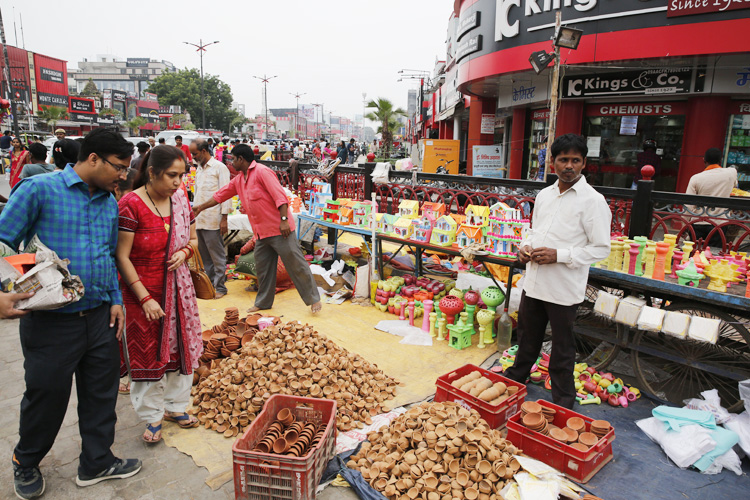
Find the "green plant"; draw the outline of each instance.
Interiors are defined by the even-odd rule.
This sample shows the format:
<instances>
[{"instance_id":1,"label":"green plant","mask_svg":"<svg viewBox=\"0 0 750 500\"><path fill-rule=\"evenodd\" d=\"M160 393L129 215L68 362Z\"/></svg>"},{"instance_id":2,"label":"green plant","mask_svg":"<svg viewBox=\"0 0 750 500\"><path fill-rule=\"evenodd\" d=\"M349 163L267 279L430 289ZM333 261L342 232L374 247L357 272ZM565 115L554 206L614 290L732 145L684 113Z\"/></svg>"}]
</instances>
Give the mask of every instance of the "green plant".
<instances>
[{"instance_id":1,"label":"green plant","mask_svg":"<svg viewBox=\"0 0 750 500\"><path fill-rule=\"evenodd\" d=\"M111 108L103 108L98 113L100 117L111 117L118 118L122 117L122 112L118 110Z\"/></svg>"},{"instance_id":2,"label":"green plant","mask_svg":"<svg viewBox=\"0 0 750 500\"><path fill-rule=\"evenodd\" d=\"M82 90L79 94L79 96L99 96L101 93L91 77L88 81Z\"/></svg>"},{"instance_id":3,"label":"green plant","mask_svg":"<svg viewBox=\"0 0 750 500\"><path fill-rule=\"evenodd\" d=\"M41 106L39 111L37 112L37 116L43 121L49 125L51 131L55 129L57 122L68 117L68 112L65 108L61 107L53 106Z\"/></svg>"},{"instance_id":4,"label":"green plant","mask_svg":"<svg viewBox=\"0 0 750 500\"><path fill-rule=\"evenodd\" d=\"M400 127L397 116L406 116L406 112L401 108L394 108L392 102L384 98L378 98L367 103L366 108L376 110L365 115L366 119L380 123L377 132L382 134L383 147L385 151L385 157L389 159L394 133Z\"/></svg>"},{"instance_id":5,"label":"green plant","mask_svg":"<svg viewBox=\"0 0 750 500\"><path fill-rule=\"evenodd\" d=\"M148 123L148 122L144 117L137 116L124 124L129 128L135 130L135 136L139 135L139 131L140 127Z\"/></svg>"},{"instance_id":6,"label":"green plant","mask_svg":"<svg viewBox=\"0 0 750 500\"><path fill-rule=\"evenodd\" d=\"M184 130L194 130L196 129L196 125L192 123L187 123L182 126L183 131Z\"/></svg>"}]
</instances>

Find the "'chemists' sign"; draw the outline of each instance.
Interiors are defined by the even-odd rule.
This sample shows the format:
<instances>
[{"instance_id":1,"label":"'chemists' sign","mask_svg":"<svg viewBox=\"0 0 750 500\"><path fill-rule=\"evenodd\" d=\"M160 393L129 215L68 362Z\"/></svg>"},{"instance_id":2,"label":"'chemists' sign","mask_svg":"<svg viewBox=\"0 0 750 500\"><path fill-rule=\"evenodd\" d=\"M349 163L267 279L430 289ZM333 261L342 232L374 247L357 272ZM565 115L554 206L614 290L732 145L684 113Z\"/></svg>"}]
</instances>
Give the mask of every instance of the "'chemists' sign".
<instances>
[{"instance_id":1,"label":"'chemists' sign","mask_svg":"<svg viewBox=\"0 0 750 500\"><path fill-rule=\"evenodd\" d=\"M750 0L669 0L668 7L667 17L675 17L699 14L722 12L727 11L743 9L750 9Z\"/></svg>"},{"instance_id":2,"label":"'chemists' sign","mask_svg":"<svg viewBox=\"0 0 750 500\"><path fill-rule=\"evenodd\" d=\"M685 93L690 92L693 68L676 68L674 69L655 69L610 73L568 76L564 78L562 88L562 95L567 98L600 96L645 95L657 95Z\"/></svg>"}]
</instances>

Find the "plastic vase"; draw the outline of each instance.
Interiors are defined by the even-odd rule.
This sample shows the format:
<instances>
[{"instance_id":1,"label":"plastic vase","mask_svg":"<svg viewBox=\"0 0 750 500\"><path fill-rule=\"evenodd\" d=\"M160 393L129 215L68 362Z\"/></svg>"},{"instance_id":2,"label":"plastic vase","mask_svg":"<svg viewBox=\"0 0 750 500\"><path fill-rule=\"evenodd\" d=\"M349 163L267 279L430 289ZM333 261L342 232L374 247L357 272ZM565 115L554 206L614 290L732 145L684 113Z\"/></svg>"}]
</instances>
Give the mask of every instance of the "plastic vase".
<instances>
[{"instance_id":1,"label":"plastic vase","mask_svg":"<svg viewBox=\"0 0 750 500\"><path fill-rule=\"evenodd\" d=\"M673 279L678 279L676 272L680 263L682 259L683 252L679 250L674 250L672 257L672 263L671 274L668 276Z\"/></svg>"},{"instance_id":2,"label":"plastic vase","mask_svg":"<svg viewBox=\"0 0 750 500\"><path fill-rule=\"evenodd\" d=\"M656 255L654 265L654 269L652 275L652 279L657 280L664 281L665 273L665 262L666 256L669 250L669 244L665 242L659 242L656 246Z\"/></svg>"},{"instance_id":3,"label":"plastic vase","mask_svg":"<svg viewBox=\"0 0 750 500\"><path fill-rule=\"evenodd\" d=\"M750 278L747 282L746 287L745 297L748 298L750 298Z\"/></svg>"},{"instance_id":4,"label":"plastic vase","mask_svg":"<svg viewBox=\"0 0 750 500\"><path fill-rule=\"evenodd\" d=\"M467 325L471 326L473 331L474 319L474 313L476 309L476 305L466 305L467 321ZM476 332L471 332L474 333Z\"/></svg>"},{"instance_id":5,"label":"plastic vase","mask_svg":"<svg viewBox=\"0 0 750 500\"><path fill-rule=\"evenodd\" d=\"M422 330L426 332L430 332L430 315L432 314L433 302L432 300L427 299L423 301L424 315L422 325Z\"/></svg>"},{"instance_id":6,"label":"plastic vase","mask_svg":"<svg viewBox=\"0 0 750 500\"><path fill-rule=\"evenodd\" d=\"M632 243L630 243L629 256L628 274L635 275L636 266L637 264L637 259L639 252L639 245L636 241Z\"/></svg>"},{"instance_id":7,"label":"plastic vase","mask_svg":"<svg viewBox=\"0 0 750 500\"><path fill-rule=\"evenodd\" d=\"M622 272L625 273L631 274L629 271L630 267L631 253L630 254L631 247L631 243L633 243L633 240L627 239L623 243L623 255Z\"/></svg>"},{"instance_id":8,"label":"plastic vase","mask_svg":"<svg viewBox=\"0 0 750 500\"><path fill-rule=\"evenodd\" d=\"M493 326L493 322L495 314L495 311L488 309L482 309L477 314L477 320L480 325L479 347L483 348L485 344L492 344Z\"/></svg>"},{"instance_id":9,"label":"plastic vase","mask_svg":"<svg viewBox=\"0 0 750 500\"><path fill-rule=\"evenodd\" d=\"M376 301L376 296L378 288L378 281L374 280L372 280L370 284L370 301L372 305L375 305Z\"/></svg>"},{"instance_id":10,"label":"plastic vase","mask_svg":"<svg viewBox=\"0 0 750 500\"><path fill-rule=\"evenodd\" d=\"M683 243L682 252L683 250L682 265L687 264L691 256L693 250L694 244L694 242L690 241L686 241Z\"/></svg>"},{"instance_id":11,"label":"plastic vase","mask_svg":"<svg viewBox=\"0 0 750 500\"><path fill-rule=\"evenodd\" d=\"M647 245L645 252L645 266L644 277L651 279L654 271L655 255L656 249L651 245Z\"/></svg>"},{"instance_id":12,"label":"plastic vase","mask_svg":"<svg viewBox=\"0 0 750 500\"><path fill-rule=\"evenodd\" d=\"M615 248L615 252L614 258L615 256L614 264L611 268L612 271L620 272L622 267L623 253L622 254L623 245L622 241L617 240L612 242L612 244Z\"/></svg>"},{"instance_id":13,"label":"plastic vase","mask_svg":"<svg viewBox=\"0 0 750 500\"><path fill-rule=\"evenodd\" d=\"M405 320L405 310L407 303L408 302L402 301L399 305L399 320Z\"/></svg>"},{"instance_id":14,"label":"plastic vase","mask_svg":"<svg viewBox=\"0 0 750 500\"><path fill-rule=\"evenodd\" d=\"M643 236L636 236L633 240L639 244L639 253L637 257L635 275L639 276L643 276L644 258L644 253L648 239L647 237Z\"/></svg>"},{"instance_id":15,"label":"plastic vase","mask_svg":"<svg viewBox=\"0 0 750 500\"><path fill-rule=\"evenodd\" d=\"M446 323L447 321L445 317L441 317L438 321L438 332L437 339L438 341L445 340L446 332Z\"/></svg>"},{"instance_id":16,"label":"plastic vase","mask_svg":"<svg viewBox=\"0 0 750 500\"><path fill-rule=\"evenodd\" d=\"M429 332L430 336L434 338L437 334L435 330L435 324L437 320L437 315L435 312L431 312L430 314L429 312Z\"/></svg>"},{"instance_id":17,"label":"plastic vase","mask_svg":"<svg viewBox=\"0 0 750 500\"><path fill-rule=\"evenodd\" d=\"M665 273L671 273L672 259L674 250L676 247L676 242L677 236L674 234L664 234L663 241L669 244L669 248L665 260Z\"/></svg>"},{"instance_id":18,"label":"plastic vase","mask_svg":"<svg viewBox=\"0 0 750 500\"><path fill-rule=\"evenodd\" d=\"M408 306L409 322L410 326L416 326L414 325L415 313L415 305L413 300L408 301Z\"/></svg>"}]
</instances>

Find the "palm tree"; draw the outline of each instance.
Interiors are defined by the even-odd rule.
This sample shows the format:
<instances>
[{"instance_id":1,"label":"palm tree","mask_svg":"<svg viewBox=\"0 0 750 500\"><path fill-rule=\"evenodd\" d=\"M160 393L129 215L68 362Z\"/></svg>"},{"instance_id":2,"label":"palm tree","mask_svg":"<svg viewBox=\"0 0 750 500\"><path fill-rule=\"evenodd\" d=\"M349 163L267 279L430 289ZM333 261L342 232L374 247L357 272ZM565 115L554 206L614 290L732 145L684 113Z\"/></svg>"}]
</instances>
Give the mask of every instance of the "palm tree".
<instances>
[{"instance_id":1,"label":"palm tree","mask_svg":"<svg viewBox=\"0 0 750 500\"><path fill-rule=\"evenodd\" d=\"M375 109L375 111L367 114L365 118L369 120L382 123L378 128L377 132L382 134L383 145L385 150L385 158L390 157L390 151L395 131L398 129L399 125L397 118L399 116L406 116L406 112L401 108L394 109L392 102L384 98L378 98L367 103L366 107Z\"/></svg>"},{"instance_id":2,"label":"palm tree","mask_svg":"<svg viewBox=\"0 0 750 500\"><path fill-rule=\"evenodd\" d=\"M50 127L50 131L54 131L57 122L68 117L68 112L65 108L61 107L53 106L41 106L41 109L37 112L37 116L43 121L47 123Z\"/></svg>"},{"instance_id":3,"label":"palm tree","mask_svg":"<svg viewBox=\"0 0 750 500\"><path fill-rule=\"evenodd\" d=\"M128 128L135 131L135 136L138 136L140 127L147 124L148 122L146 119L140 116L137 116L124 124L128 127Z\"/></svg>"}]
</instances>

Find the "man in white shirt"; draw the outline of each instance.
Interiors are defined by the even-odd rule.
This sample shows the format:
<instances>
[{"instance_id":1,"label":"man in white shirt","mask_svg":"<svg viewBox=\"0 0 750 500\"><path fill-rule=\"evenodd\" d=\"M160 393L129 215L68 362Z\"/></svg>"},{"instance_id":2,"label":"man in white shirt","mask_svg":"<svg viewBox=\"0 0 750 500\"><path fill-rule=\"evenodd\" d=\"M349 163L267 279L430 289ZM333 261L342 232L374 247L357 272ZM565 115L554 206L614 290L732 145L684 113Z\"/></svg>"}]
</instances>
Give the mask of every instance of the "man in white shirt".
<instances>
[{"instance_id":1,"label":"man in white shirt","mask_svg":"<svg viewBox=\"0 0 750 500\"><path fill-rule=\"evenodd\" d=\"M199 250L207 274L214 284L217 299L226 295L227 291L225 284L226 276L226 254L222 236L228 232L228 215L231 210L231 199L218 206L204 211L196 217L196 227L199 245ZM190 148L191 154L198 165L196 170L194 204L197 206L213 198L214 194L230 182L230 173L225 164L217 160L211 155L209 145L206 140L201 139L192 141Z\"/></svg>"},{"instance_id":2,"label":"man in white shirt","mask_svg":"<svg viewBox=\"0 0 750 500\"><path fill-rule=\"evenodd\" d=\"M527 264L519 313L519 346L514 365L506 371L505 376L524 383L539 355L548 321L552 331L552 347L549 368L554 403L570 409L576 400L573 372L576 354L573 326L578 306L584 299L590 265L607 257L610 251L611 212L603 196L591 187L582 175L588 150L585 139L575 134L567 134L557 138L551 148L551 157L558 181L538 193L534 206L531 229L527 238L522 242L518 258L521 263Z\"/></svg>"},{"instance_id":3,"label":"man in white shirt","mask_svg":"<svg viewBox=\"0 0 750 500\"><path fill-rule=\"evenodd\" d=\"M729 198L733 189L738 185L737 169L731 167L721 168L721 151L717 148L709 148L704 155L704 163L706 167L703 171L692 176L686 190L686 194ZM706 246L722 247L721 235L722 229L714 230L714 227L726 222L720 217L723 209L706 209L706 215L718 215L718 218L693 223L692 227L695 233L695 240L704 240ZM688 210L694 213L699 213L703 211L702 207L688 206Z\"/></svg>"}]
</instances>

